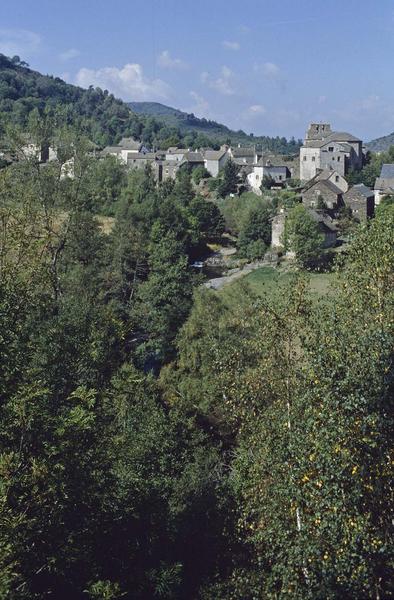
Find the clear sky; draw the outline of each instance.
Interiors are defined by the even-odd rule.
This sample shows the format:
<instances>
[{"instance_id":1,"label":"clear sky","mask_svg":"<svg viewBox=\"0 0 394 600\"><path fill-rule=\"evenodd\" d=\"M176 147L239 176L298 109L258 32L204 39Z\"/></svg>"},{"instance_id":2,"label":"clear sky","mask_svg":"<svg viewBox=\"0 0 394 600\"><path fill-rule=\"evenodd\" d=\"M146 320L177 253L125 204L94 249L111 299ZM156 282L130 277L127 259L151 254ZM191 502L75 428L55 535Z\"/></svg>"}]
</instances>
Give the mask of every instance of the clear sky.
<instances>
[{"instance_id":1,"label":"clear sky","mask_svg":"<svg viewBox=\"0 0 394 600\"><path fill-rule=\"evenodd\" d=\"M394 131L394 0L92 0L19 0L14 3L0 1L0 51L8 55L17 54L33 68L45 73L63 77L66 81L86 87L92 85L106 88L124 100L158 101L256 134L279 135L302 137L309 121L328 120L336 130L346 130L368 140Z\"/></svg>"}]
</instances>

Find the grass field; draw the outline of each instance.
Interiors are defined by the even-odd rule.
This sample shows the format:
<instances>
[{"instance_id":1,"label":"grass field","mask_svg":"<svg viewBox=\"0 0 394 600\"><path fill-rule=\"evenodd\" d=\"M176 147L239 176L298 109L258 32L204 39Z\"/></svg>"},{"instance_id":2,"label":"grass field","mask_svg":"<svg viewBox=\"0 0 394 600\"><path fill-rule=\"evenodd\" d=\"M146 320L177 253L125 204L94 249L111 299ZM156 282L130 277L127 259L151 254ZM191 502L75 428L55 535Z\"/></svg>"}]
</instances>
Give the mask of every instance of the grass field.
<instances>
[{"instance_id":1,"label":"grass field","mask_svg":"<svg viewBox=\"0 0 394 600\"><path fill-rule=\"evenodd\" d=\"M276 269L269 267L262 267L246 276L245 279L249 284L254 292L259 295L270 296L280 294L281 288L292 278L292 273L286 270ZM310 284L310 291L320 297L328 295L335 294L335 287L336 277L335 273L308 273Z\"/></svg>"}]
</instances>

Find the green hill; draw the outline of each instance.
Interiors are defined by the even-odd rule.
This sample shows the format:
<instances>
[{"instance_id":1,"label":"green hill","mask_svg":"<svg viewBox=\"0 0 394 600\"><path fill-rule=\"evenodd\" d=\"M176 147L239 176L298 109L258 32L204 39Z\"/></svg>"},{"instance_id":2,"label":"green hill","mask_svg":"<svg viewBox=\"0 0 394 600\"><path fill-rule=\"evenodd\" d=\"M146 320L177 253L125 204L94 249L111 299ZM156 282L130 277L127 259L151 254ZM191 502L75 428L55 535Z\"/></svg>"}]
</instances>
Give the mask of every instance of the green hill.
<instances>
[{"instance_id":1,"label":"green hill","mask_svg":"<svg viewBox=\"0 0 394 600\"><path fill-rule=\"evenodd\" d=\"M12 59L0 53L0 135L7 124L17 125L22 128L26 127L31 113L36 110L42 113L46 111L55 114L58 122L76 126L99 146L115 143L123 136L131 136L141 140L148 145L164 149L172 145L191 147L210 146L218 148L224 142L232 144L255 144L263 149L279 153L290 154L298 151L299 143L293 139L288 142L285 137L249 136L243 131L233 131L221 124L194 116L158 103L126 103L116 98L106 90L95 88L84 89L67 83L58 77L42 74L29 68L27 64L16 57Z\"/></svg>"},{"instance_id":2,"label":"green hill","mask_svg":"<svg viewBox=\"0 0 394 600\"><path fill-rule=\"evenodd\" d=\"M229 142L233 144L241 144L250 145L255 144L260 147L274 152L290 154L297 153L302 142L293 138L289 141L283 137L256 136L247 134L241 130L235 131L222 124L214 121L196 117L193 113L187 113L169 106L154 102L131 102L128 103L132 110L139 114L153 117L169 127L176 128L184 135L191 132L208 136L215 139L221 143Z\"/></svg>"},{"instance_id":3,"label":"green hill","mask_svg":"<svg viewBox=\"0 0 394 600\"><path fill-rule=\"evenodd\" d=\"M374 152L380 152L387 151L390 147L390 146L394 145L394 132L388 135L380 137L371 141L366 144L367 149Z\"/></svg>"}]
</instances>

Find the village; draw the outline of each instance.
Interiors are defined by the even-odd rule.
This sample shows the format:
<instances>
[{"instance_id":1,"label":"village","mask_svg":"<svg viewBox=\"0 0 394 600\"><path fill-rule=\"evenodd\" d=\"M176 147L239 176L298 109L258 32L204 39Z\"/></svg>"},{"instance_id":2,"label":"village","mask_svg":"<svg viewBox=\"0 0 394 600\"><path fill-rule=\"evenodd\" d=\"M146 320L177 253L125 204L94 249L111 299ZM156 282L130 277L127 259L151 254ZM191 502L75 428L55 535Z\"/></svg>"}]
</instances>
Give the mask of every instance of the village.
<instances>
[{"instance_id":1,"label":"village","mask_svg":"<svg viewBox=\"0 0 394 600\"><path fill-rule=\"evenodd\" d=\"M284 156L258 151L255 146L232 146L222 145L218 151L208 148L197 149L171 147L164 151L151 151L142 143L130 138L123 138L118 145L105 147L101 156L115 156L128 167L140 169L149 164L157 182L175 179L179 171L184 169L190 172L199 167L204 168L211 177L219 177L227 162L231 160L237 165L240 185L260 196L266 189L277 190L290 189L297 193L300 201L317 224L324 239L323 245L327 248L337 245L338 232L337 221L342 209L356 222L363 222L373 217L375 208L385 196L394 192L394 164L384 164L372 190L363 184L350 185L345 177L350 173L360 171L366 162L366 150L361 139L349 133L333 131L329 123L311 123L308 128L298 156ZM288 211L282 208L272 220L272 250L280 251L283 247L283 238ZM291 249L286 252L287 257L294 257Z\"/></svg>"},{"instance_id":2,"label":"village","mask_svg":"<svg viewBox=\"0 0 394 600\"><path fill-rule=\"evenodd\" d=\"M213 200L208 178L220 180L226 165L230 161L236 165L238 181L238 195L247 190L259 196L265 193L275 194L285 190L291 191L316 224L321 235L323 249L337 246L340 233L337 220L345 213L354 223L362 223L374 216L375 209L386 195L394 194L394 164L383 164L380 175L375 181L374 190L361 183L351 186L347 180L347 175L360 171L366 163L367 151L361 139L349 133L333 131L329 123L310 123L298 155L288 156L261 151L254 146L222 145L219 149L205 148L198 149L170 147L165 150L153 150L142 142L130 137L123 137L117 145L108 146L101 150L91 143L90 153L102 161L109 157L114 157L129 170L149 168L152 176L158 184L171 180L175 180L183 170L191 174L197 169L201 170L198 191L208 201ZM278 206L276 215L271 219L271 253L293 259L296 255L290 247L285 248L284 237L289 210L282 206ZM57 149L49 146L39 148L27 139L12 159L20 160L35 157L42 166L57 159ZM74 177L74 165L72 158L62 164L61 178ZM219 252L219 259L208 257L211 261L220 263L222 257ZM193 265L205 266L203 260ZM2 157L9 156L3 152Z\"/></svg>"}]
</instances>

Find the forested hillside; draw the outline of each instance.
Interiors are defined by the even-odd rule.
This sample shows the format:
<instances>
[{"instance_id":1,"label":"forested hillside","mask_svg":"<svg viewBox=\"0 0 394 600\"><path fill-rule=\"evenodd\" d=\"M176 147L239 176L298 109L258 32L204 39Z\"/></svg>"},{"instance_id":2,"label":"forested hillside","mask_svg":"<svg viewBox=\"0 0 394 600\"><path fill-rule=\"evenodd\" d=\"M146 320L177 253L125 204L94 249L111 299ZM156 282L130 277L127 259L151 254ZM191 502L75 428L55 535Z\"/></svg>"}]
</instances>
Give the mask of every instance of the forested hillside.
<instances>
[{"instance_id":1,"label":"forested hillside","mask_svg":"<svg viewBox=\"0 0 394 600\"><path fill-rule=\"evenodd\" d=\"M394 145L394 133L372 140L366 144L367 149L374 152L383 152L389 150L390 147Z\"/></svg>"},{"instance_id":2,"label":"forested hillside","mask_svg":"<svg viewBox=\"0 0 394 600\"><path fill-rule=\"evenodd\" d=\"M283 137L276 137L248 135L243 130L233 131L224 125L211 120L196 117L193 113L189 114L162 104L153 102L132 102L128 105L136 112L148 116L152 116L170 126L178 128L181 133L185 135L188 132L195 132L198 134L204 134L223 143L248 145L255 144L259 147L269 150L276 153L291 154L297 153L302 142L293 138L289 140Z\"/></svg>"},{"instance_id":3,"label":"forested hillside","mask_svg":"<svg viewBox=\"0 0 394 600\"><path fill-rule=\"evenodd\" d=\"M116 142L123 136L131 136L140 139L148 145L165 149L172 145L179 145L190 147L211 146L217 148L224 142L232 143L243 142L260 144L264 148L278 152L289 153L298 151L298 143L293 140L287 142L286 138L251 138L242 132L234 132L221 125L179 112L179 117L166 122L161 113L157 120L150 114L138 114L125 103L106 91L92 87L87 90L66 83L59 78L41 74L32 70L16 56L12 59L0 54L0 136L7 122L23 127L27 125L29 114L35 109L41 112L56 109L60 119L59 110L62 109L62 119L64 123L78 127L95 143L101 147Z\"/></svg>"},{"instance_id":4,"label":"forested hillside","mask_svg":"<svg viewBox=\"0 0 394 600\"><path fill-rule=\"evenodd\" d=\"M278 204L272 198L256 220L259 197L240 216L234 193L225 209L200 197L187 171L156 187L149 170L129 171L112 156L100 161L88 152L89 142L78 128L56 127L48 114L43 121L35 114L29 120L29 135L39 148L43 135L58 151L58 159L41 166L34 155L0 170L0 420L0 597L9 600L105 600L220 600L390 598L394 594L392 529L394 489L392 352L394 295L393 204L380 207L373 222L352 228L348 248L334 265L335 293L318 298L309 292L307 271L294 269L275 298L268 293L257 296L245 281L234 285L225 295L208 290L189 265L211 243L218 242L228 222L242 238L241 251L248 248L259 226L263 243L269 243L268 223ZM117 100L90 90L101 106L118 107ZM10 145L24 144L17 129L8 132ZM9 84L15 87L24 70L7 68L12 74ZM73 159L73 177L64 176L63 166ZM116 215L104 228L102 212Z\"/></svg>"}]
</instances>

